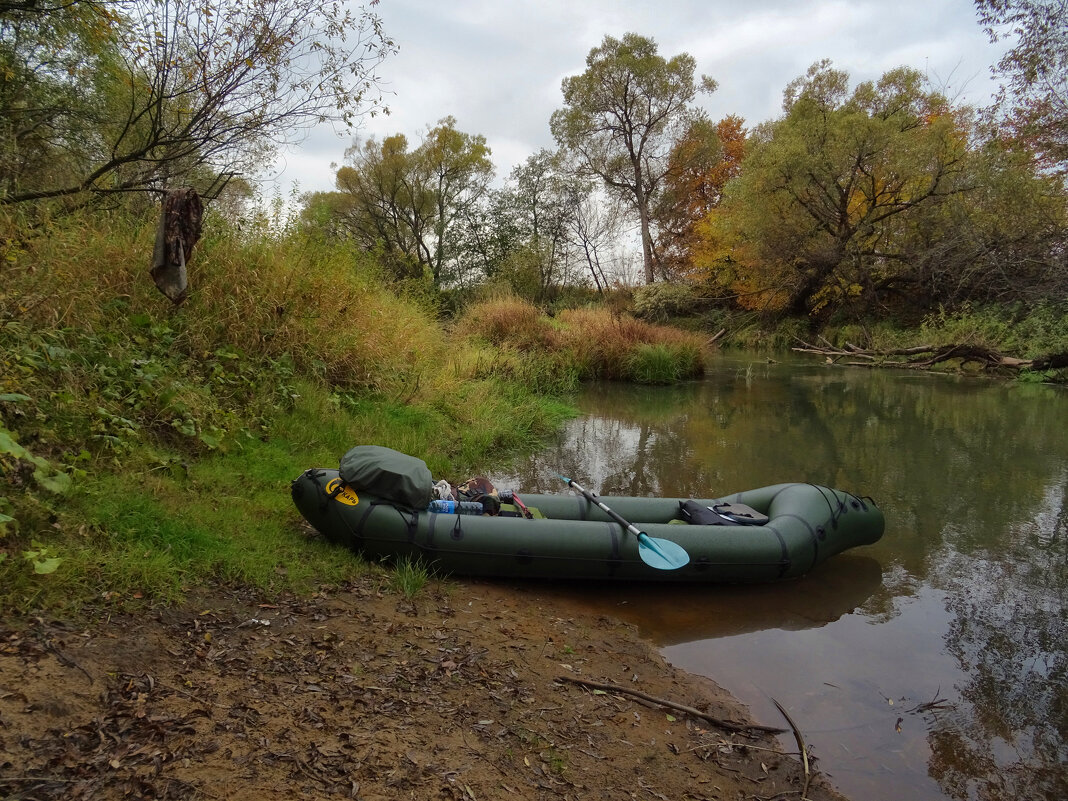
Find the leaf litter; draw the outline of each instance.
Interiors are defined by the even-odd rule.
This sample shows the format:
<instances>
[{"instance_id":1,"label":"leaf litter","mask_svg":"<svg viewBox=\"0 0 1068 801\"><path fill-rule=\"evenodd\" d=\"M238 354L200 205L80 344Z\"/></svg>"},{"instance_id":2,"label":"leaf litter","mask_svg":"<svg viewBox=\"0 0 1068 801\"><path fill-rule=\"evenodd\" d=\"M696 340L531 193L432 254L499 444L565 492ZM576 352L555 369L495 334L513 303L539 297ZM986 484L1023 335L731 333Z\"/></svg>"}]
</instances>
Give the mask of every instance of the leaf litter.
<instances>
[{"instance_id":1,"label":"leaf litter","mask_svg":"<svg viewBox=\"0 0 1068 801\"><path fill-rule=\"evenodd\" d=\"M413 601L383 592L370 577L341 591L326 591L311 599L262 602L240 593L198 597L182 607L107 615L86 624L29 617L0 624L0 798L37 799L364 799L541 799L797 799L808 779L796 755L783 754L771 734L746 729L748 711L712 682L673 668L627 624L561 607L560 599L540 598L536 587L488 582L432 583ZM827 777L815 774L805 796L814 801L840 801ZM675 705L671 714L649 699L601 688L624 682ZM559 678L562 663L570 676L588 679L596 689ZM708 720L732 721L731 730L719 730Z\"/></svg>"}]
</instances>

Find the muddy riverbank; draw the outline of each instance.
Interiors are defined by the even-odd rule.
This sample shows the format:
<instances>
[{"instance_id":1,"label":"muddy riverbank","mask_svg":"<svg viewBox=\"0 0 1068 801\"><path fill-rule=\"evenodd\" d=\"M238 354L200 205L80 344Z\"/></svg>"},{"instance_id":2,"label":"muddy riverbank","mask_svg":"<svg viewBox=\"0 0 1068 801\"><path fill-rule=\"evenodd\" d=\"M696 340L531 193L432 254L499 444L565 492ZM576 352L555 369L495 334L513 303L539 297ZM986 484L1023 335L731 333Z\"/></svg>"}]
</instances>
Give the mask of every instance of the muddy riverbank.
<instances>
[{"instance_id":1,"label":"muddy riverbank","mask_svg":"<svg viewBox=\"0 0 1068 801\"><path fill-rule=\"evenodd\" d=\"M475 582L434 582L411 602L372 579L312 598L266 604L234 594L198 598L181 607L111 615L78 625L40 618L7 623L0 642L0 797L23 799L80 798L241 799L343 798L483 799L502 798L797 799L806 785L805 771L797 755L783 755L773 737L749 728L745 709L711 681L673 669L626 623L573 611L539 599L534 588ZM806 797L827 800L840 798L813 768ZM677 706L669 708L629 693L630 689Z\"/></svg>"}]
</instances>

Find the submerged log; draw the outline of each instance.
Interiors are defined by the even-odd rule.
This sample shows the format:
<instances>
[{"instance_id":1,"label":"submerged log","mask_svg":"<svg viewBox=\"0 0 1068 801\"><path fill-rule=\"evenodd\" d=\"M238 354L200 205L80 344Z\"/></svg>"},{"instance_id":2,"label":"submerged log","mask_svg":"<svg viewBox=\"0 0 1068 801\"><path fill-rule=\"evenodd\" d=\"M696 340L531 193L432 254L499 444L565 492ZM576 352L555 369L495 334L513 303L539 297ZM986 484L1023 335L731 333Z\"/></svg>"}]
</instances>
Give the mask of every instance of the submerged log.
<instances>
[{"instance_id":1,"label":"submerged log","mask_svg":"<svg viewBox=\"0 0 1068 801\"><path fill-rule=\"evenodd\" d=\"M962 363L977 364L983 371L1011 370L1015 371L1030 370L1041 371L1068 367L1068 352L1053 354L1027 359L1008 356L985 346L962 343L943 345L919 345L906 348L882 349L867 349L848 343L839 348L824 340L822 345L810 343L799 340L801 344L791 349L796 352L811 353L825 357L826 362L853 366L925 369L952 360L958 360Z\"/></svg>"}]
</instances>

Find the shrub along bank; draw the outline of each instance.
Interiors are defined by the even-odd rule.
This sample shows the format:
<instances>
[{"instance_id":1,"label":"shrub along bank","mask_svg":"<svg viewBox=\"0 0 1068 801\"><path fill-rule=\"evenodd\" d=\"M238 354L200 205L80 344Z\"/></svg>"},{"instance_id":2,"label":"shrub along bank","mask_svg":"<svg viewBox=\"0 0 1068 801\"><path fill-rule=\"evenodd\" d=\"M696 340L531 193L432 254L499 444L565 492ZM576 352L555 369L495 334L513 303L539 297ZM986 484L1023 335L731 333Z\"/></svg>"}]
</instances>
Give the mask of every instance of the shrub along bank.
<instances>
[{"instance_id":1,"label":"shrub along bank","mask_svg":"<svg viewBox=\"0 0 1068 801\"><path fill-rule=\"evenodd\" d=\"M578 381L593 376L657 382L698 374L703 366L701 338L604 312L573 312L551 319L516 298L488 298L447 330L425 300L391 291L374 261L364 253L312 241L296 233L240 232L210 225L190 264L191 297L177 309L157 293L147 274L154 230L115 218L102 223L71 219L24 240L12 226L1 238L0 348L0 608L20 610L177 599L189 588L216 580L251 585L268 594L334 584L368 569L358 558L309 538L288 498L288 481L308 466L333 465L352 444L376 443L419 455L437 476L459 477L532 447L572 412L565 400Z\"/></svg>"}]
</instances>

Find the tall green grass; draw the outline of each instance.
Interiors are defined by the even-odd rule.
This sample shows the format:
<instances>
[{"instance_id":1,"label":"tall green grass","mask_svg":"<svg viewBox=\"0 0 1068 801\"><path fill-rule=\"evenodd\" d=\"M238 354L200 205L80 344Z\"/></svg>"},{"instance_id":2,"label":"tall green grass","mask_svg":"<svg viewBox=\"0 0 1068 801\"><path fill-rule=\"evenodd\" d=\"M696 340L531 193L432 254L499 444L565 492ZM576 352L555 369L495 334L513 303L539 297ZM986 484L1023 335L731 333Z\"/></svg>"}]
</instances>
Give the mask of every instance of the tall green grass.
<instances>
[{"instance_id":1,"label":"tall green grass","mask_svg":"<svg viewBox=\"0 0 1068 801\"><path fill-rule=\"evenodd\" d=\"M628 355L624 366L626 374L636 383L647 384L672 384L687 376L695 374L693 360L684 358L680 352L662 344L642 344L634 348Z\"/></svg>"},{"instance_id":2,"label":"tall green grass","mask_svg":"<svg viewBox=\"0 0 1068 801\"><path fill-rule=\"evenodd\" d=\"M1027 359L1068 352L1068 304L1043 303L1032 306L968 306L953 312L943 310L927 315L918 327L902 328L885 321L868 326L850 325L834 327L824 332L825 338L839 346L849 343L875 350L887 350L923 345L935 348L953 344L962 344L986 348L1007 356ZM1018 377L1024 381L1046 380L1062 383L1068 378L1068 371L1061 369L1033 373L1023 370Z\"/></svg>"},{"instance_id":3,"label":"tall green grass","mask_svg":"<svg viewBox=\"0 0 1068 801\"><path fill-rule=\"evenodd\" d=\"M931 340L934 344L965 343L982 345L1009 354L1026 358L1055 353L1068 352L1068 304L1043 303L1028 307L968 307L955 313L941 312L930 315L922 322L918 335Z\"/></svg>"},{"instance_id":4,"label":"tall green grass","mask_svg":"<svg viewBox=\"0 0 1068 801\"><path fill-rule=\"evenodd\" d=\"M303 523L289 498L288 483L308 467L336 466L341 455L354 444L381 444L424 457L435 476L457 479L513 453L530 448L572 412L562 403L541 401L512 386L475 381L454 403L462 407L462 418L444 404L405 405L380 395L341 397L324 386L302 381L292 408L275 416L269 434L240 441L233 446L192 460L160 455L155 449L132 452L126 470L92 470L75 482L75 490L45 530L9 540L13 554L32 540L46 540L50 554L63 560L53 573L38 576L23 559L9 558L0 563L0 609L75 608L87 604L174 601L192 588L218 582L255 588L268 597L284 592L304 593L353 579L370 569L357 555L326 543Z\"/></svg>"},{"instance_id":5,"label":"tall green grass","mask_svg":"<svg viewBox=\"0 0 1068 801\"><path fill-rule=\"evenodd\" d=\"M431 572L421 560L408 558L403 558L395 564L388 585L394 590L410 600L416 596L424 587L431 577Z\"/></svg>"}]
</instances>

